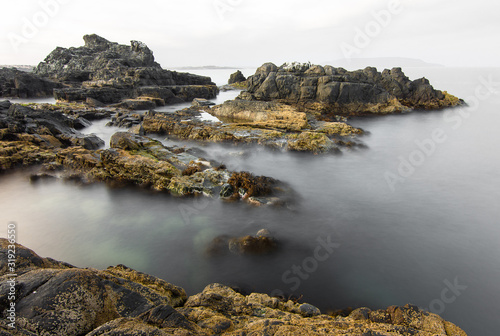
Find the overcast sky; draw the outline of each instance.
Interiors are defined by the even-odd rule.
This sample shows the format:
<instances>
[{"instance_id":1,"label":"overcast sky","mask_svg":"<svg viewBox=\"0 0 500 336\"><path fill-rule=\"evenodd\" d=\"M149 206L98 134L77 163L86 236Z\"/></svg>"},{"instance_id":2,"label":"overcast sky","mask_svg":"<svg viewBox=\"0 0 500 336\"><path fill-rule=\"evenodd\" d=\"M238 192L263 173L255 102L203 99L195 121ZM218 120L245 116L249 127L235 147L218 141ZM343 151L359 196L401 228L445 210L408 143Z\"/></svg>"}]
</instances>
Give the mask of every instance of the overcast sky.
<instances>
[{"instance_id":1,"label":"overcast sky","mask_svg":"<svg viewBox=\"0 0 500 336\"><path fill-rule=\"evenodd\" d=\"M131 39L143 41L153 50L156 60L165 68L206 65L256 66L268 61L280 64L286 61L307 61L322 64L345 58L403 57L420 59L449 66L500 66L500 2L491 0L306 0L147 0L24 0L20 1L2 1L2 11L0 49L0 64L37 64L57 46L67 47L83 45L82 35L95 33L115 42L129 44Z\"/></svg>"}]
</instances>

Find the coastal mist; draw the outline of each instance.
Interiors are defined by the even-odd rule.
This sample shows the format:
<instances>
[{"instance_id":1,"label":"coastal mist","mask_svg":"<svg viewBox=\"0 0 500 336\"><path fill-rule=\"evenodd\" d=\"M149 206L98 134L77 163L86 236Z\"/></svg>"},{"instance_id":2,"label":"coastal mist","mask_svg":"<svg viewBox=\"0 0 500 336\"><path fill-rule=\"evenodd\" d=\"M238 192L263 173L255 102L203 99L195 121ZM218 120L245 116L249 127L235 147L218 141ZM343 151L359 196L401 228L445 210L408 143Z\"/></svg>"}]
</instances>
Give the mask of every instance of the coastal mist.
<instances>
[{"instance_id":1,"label":"coastal mist","mask_svg":"<svg viewBox=\"0 0 500 336\"><path fill-rule=\"evenodd\" d=\"M243 203L228 203L206 198L181 199L136 188L114 189L100 184L81 186L71 182L45 180L29 183L29 170L0 176L1 223L17 222L18 242L43 255L81 267L105 268L110 265L123 264L143 272L152 274L184 288L190 294L197 293L210 283L218 282L237 287L246 292L257 291L294 298L315 305L324 311L365 306L375 309L410 303L439 314L445 319L457 324L472 336L498 329L497 304L500 299L499 201L500 197L500 132L496 129L500 122L500 69L444 68L403 68L407 76L413 79L425 76L434 86L466 100L469 106L430 112L416 111L408 114L352 119L348 122L367 131L360 139L366 146L344 151L340 154L317 155L280 152L262 148L180 142L175 144L202 147L208 158L222 162L231 170L250 171L257 175L271 176L289 184L298 194L298 202L289 208L253 207ZM238 237L255 234L261 229L268 229L279 242L278 251L265 256L207 255L207 249L214 238L223 235ZM91 126L91 130L107 141L118 128L108 128L102 120ZM227 79L230 70L205 70L203 75ZM234 97L238 92L221 93L217 102ZM158 138L170 145L174 141Z\"/></svg>"}]
</instances>

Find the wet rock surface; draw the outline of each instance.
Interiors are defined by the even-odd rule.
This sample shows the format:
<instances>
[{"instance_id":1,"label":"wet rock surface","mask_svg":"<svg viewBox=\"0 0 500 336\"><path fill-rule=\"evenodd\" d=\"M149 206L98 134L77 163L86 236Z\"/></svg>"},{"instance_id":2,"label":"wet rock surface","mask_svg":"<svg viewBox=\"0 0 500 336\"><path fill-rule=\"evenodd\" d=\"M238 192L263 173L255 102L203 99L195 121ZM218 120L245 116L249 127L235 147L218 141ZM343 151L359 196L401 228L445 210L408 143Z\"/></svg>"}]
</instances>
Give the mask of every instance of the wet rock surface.
<instances>
[{"instance_id":1,"label":"wet rock surface","mask_svg":"<svg viewBox=\"0 0 500 336\"><path fill-rule=\"evenodd\" d=\"M384 310L373 310L366 308L355 309L346 316L324 314L312 304L285 300L258 293L243 295L222 284L209 284L202 292L188 297L183 289L153 276L142 273L122 265L109 267L105 270L83 269L48 258L43 258L22 245L16 244L15 249L18 256L16 286L16 329L8 327L7 312L10 275L4 272L7 268L6 256L10 243L5 239L0 239L0 303L1 312L0 331L2 335L189 335L382 335L465 336L465 332L455 325L434 314L423 311L413 305L392 306Z\"/></svg>"}]
</instances>

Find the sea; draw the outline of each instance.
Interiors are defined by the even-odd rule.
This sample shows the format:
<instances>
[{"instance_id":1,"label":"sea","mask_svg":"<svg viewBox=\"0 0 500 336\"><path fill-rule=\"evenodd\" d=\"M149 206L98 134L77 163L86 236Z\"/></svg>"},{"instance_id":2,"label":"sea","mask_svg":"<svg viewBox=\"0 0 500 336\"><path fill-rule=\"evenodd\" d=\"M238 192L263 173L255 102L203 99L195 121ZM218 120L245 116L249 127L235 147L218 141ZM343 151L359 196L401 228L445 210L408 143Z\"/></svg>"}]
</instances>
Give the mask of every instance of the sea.
<instances>
[{"instance_id":1,"label":"sea","mask_svg":"<svg viewBox=\"0 0 500 336\"><path fill-rule=\"evenodd\" d=\"M467 106L436 111L417 111L396 115L350 119L349 123L367 131L360 139L365 146L344 151L340 154L316 155L284 152L257 147L186 142L160 137L165 144L198 147L206 151L206 157L223 163L231 170L248 171L282 180L294 188L300 196L297 204L290 208L253 207L243 203L229 203L206 198L179 199L172 196L133 188L113 189L101 184L83 186L70 182L48 180L30 184L28 170L0 175L0 236L6 236L8 223L17 223L17 241L43 256L65 261L79 267L105 268L111 265L124 264L139 271L151 274L184 288L189 295L202 291L206 285L216 282L232 286L246 292L254 291L294 298L315 305L325 313L349 307L379 309L410 303L441 316L463 328L470 335L497 335L499 326L500 273L500 68L464 68L430 67L402 69L410 79L425 77L436 87L466 100ZM277 252L266 256L207 255L206 250L215 236L226 235L236 237L255 234L262 228L268 229L280 243ZM105 126L105 120L96 122L82 132L98 134L109 144L109 137L120 128ZM234 69L203 69L190 72L211 76L218 85L225 84ZM219 103L237 96L238 91L221 92L214 102ZM171 113L186 106L182 104L161 109ZM256 69L241 69L247 77Z\"/></svg>"}]
</instances>

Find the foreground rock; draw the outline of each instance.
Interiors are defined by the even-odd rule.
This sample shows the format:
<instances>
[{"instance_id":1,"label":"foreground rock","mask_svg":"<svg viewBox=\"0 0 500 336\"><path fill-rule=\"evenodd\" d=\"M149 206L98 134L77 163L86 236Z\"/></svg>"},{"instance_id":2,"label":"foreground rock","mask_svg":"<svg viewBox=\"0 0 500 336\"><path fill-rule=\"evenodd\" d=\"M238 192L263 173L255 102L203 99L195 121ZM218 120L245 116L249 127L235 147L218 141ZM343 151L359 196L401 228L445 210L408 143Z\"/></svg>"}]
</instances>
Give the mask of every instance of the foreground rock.
<instances>
[{"instance_id":1,"label":"foreground rock","mask_svg":"<svg viewBox=\"0 0 500 336\"><path fill-rule=\"evenodd\" d=\"M183 289L150 275L141 273L122 265L102 270L76 268L68 264L39 256L34 252L20 245L15 246L17 256L15 286L14 284L16 315L15 330L9 326L9 296L11 285L6 255L10 245L6 239L0 239L0 308L1 312L0 331L1 335L160 335L366 335L385 335L462 336L467 335L460 328L434 314L421 311L417 307L409 305L402 307L392 306L385 310L355 309L348 317L322 315L319 309L310 304L281 300L264 294L254 293L246 296L238 293L229 287L219 284L208 285L202 292L188 297Z\"/></svg>"},{"instance_id":2,"label":"foreground rock","mask_svg":"<svg viewBox=\"0 0 500 336\"><path fill-rule=\"evenodd\" d=\"M400 68L386 69L381 73L371 66L363 70L349 71L342 68L298 63L286 64L279 67L271 63L266 63L257 69L256 73L247 79L248 90L240 95L240 99L269 101L274 100L297 106L304 111L312 111L321 112L324 116L335 115L363 115L396 113L411 109L435 109L460 105L463 101L447 93L434 89L427 79L423 78L412 81L406 77Z\"/></svg>"},{"instance_id":3,"label":"foreground rock","mask_svg":"<svg viewBox=\"0 0 500 336\"><path fill-rule=\"evenodd\" d=\"M39 77L31 73L9 68L2 68L0 71L0 97L25 98L32 98L52 96L54 88L61 88L62 84Z\"/></svg>"},{"instance_id":4,"label":"foreground rock","mask_svg":"<svg viewBox=\"0 0 500 336\"><path fill-rule=\"evenodd\" d=\"M58 101L85 101L89 98L105 104L119 103L125 101L122 106L132 109L140 109L145 106L128 100L148 101L155 106L190 101L195 98L215 98L218 92L216 85L207 77L165 70L155 61L152 51L143 43L138 41L131 41L130 46L122 45L107 40L97 35L84 35L85 46L67 49L59 47L54 50L35 69L34 74L42 78L64 84L66 88L56 89L53 94Z\"/></svg>"}]
</instances>

